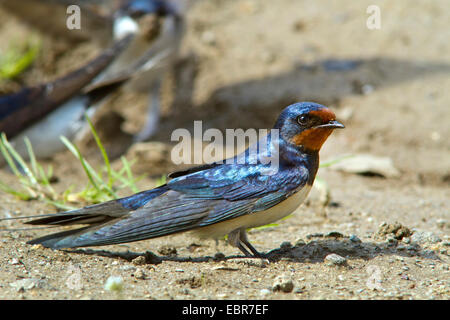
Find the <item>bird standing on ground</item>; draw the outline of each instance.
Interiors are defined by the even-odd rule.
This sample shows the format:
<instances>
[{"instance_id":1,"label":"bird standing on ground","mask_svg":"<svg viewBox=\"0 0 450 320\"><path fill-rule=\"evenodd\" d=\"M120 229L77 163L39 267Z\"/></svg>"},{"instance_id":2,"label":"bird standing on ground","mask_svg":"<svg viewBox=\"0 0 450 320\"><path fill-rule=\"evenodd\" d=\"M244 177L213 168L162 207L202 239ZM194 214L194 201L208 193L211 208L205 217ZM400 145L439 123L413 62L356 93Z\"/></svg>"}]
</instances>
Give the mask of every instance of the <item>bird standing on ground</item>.
<instances>
[{"instance_id":1,"label":"bird standing on ground","mask_svg":"<svg viewBox=\"0 0 450 320\"><path fill-rule=\"evenodd\" d=\"M27 224L61 226L80 224L88 225L81 228L48 235L28 242L55 249L116 244L164 236L184 231L189 231L202 238L208 237L218 238L228 234L229 243L238 248L247 256L262 256L249 242L246 235L246 229L268 224L292 213L305 199L314 181L319 165L319 150L333 130L345 127L335 119L335 114L327 107L311 102L303 102L291 105L284 109L273 126L279 135L268 134L267 139L259 140L258 148L250 147L241 154L225 161L204 165L169 175L172 180L162 186L127 197L67 212L35 217ZM279 164L275 168L261 160L276 156ZM240 157L246 161L237 161Z\"/></svg>"}]
</instances>

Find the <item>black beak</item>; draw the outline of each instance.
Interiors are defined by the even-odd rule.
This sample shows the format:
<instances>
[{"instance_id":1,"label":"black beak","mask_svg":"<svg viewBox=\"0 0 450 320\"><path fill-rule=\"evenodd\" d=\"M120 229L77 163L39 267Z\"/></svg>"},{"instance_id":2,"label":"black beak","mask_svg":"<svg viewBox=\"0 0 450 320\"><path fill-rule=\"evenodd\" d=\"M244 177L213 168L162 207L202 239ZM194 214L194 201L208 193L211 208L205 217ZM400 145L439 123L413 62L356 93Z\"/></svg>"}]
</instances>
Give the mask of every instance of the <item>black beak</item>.
<instances>
[{"instance_id":1,"label":"black beak","mask_svg":"<svg viewBox=\"0 0 450 320\"><path fill-rule=\"evenodd\" d=\"M341 123L336 120L332 120L327 123L313 127L316 128L322 128L337 129L341 129L346 127Z\"/></svg>"}]
</instances>

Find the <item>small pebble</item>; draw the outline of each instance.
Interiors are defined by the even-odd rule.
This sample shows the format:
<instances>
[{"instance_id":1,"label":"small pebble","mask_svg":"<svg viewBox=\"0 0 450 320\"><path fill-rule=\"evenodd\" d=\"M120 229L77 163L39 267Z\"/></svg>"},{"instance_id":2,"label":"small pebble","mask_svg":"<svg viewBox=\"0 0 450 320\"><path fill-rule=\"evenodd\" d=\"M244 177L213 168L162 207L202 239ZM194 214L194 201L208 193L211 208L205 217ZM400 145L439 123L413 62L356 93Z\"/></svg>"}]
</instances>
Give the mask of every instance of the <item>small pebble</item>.
<instances>
[{"instance_id":1,"label":"small pebble","mask_svg":"<svg viewBox=\"0 0 450 320\"><path fill-rule=\"evenodd\" d=\"M402 242L406 244L410 244L411 240L410 237L403 237L402 240Z\"/></svg>"},{"instance_id":2,"label":"small pebble","mask_svg":"<svg viewBox=\"0 0 450 320\"><path fill-rule=\"evenodd\" d=\"M158 251L158 253L164 256L176 256L177 254L177 249L173 246L167 245L163 245Z\"/></svg>"},{"instance_id":3,"label":"small pebble","mask_svg":"<svg viewBox=\"0 0 450 320\"><path fill-rule=\"evenodd\" d=\"M214 256L214 258L212 259L217 260L221 260L225 258L225 255L223 253L219 252L217 252Z\"/></svg>"},{"instance_id":4,"label":"small pebble","mask_svg":"<svg viewBox=\"0 0 450 320\"><path fill-rule=\"evenodd\" d=\"M137 269L134 273L134 277L137 279L143 280L147 277L146 276L142 269Z\"/></svg>"},{"instance_id":5,"label":"small pebble","mask_svg":"<svg viewBox=\"0 0 450 320\"><path fill-rule=\"evenodd\" d=\"M347 263L347 259L339 255L332 253L334 254L330 254L325 257L325 261L326 261L328 265L337 265L341 266L346 264Z\"/></svg>"},{"instance_id":6,"label":"small pebble","mask_svg":"<svg viewBox=\"0 0 450 320\"><path fill-rule=\"evenodd\" d=\"M393 234L390 234L386 235L386 240L389 245L395 245L399 242L398 241Z\"/></svg>"},{"instance_id":7,"label":"small pebble","mask_svg":"<svg viewBox=\"0 0 450 320\"><path fill-rule=\"evenodd\" d=\"M36 244L32 245L30 249L34 251L35 250L40 250L46 248L41 244Z\"/></svg>"},{"instance_id":8,"label":"small pebble","mask_svg":"<svg viewBox=\"0 0 450 320\"><path fill-rule=\"evenodd\" d=\"M135 265L142 265L146 264L146 260L145 256L139 256L132 260L132 263Z\"/></svg>"},{"instance_id":9,"label":"small pebble","mask_svg":"<svg viewBox=\"0 0 450 320\"><path fill-rule=\"evenodd\" d=\"M284 242L280 245L280 248L283 250L288 250L292 248L292 244L290 242L286 241Z\"/></svg>"},{"instance_id":10,"label":"small pebble","mask_svg":"<svg viewBox=\"0 0 450 320\"><path fill-rule=\"evenodd\" d=\"M266 296L266 295L270 295L271 291L267 289L261 289L260 292L260 294Z\"/></svg>"},{"instance_id":11,"label":"small pebble","mask_svg":"<svg viewBox=\"0 0 450 320\"><path fill-rule=\"evenodd\" d=\"M418 243L437 243L442 241L440 238L431 232L422 231L415 229L414 228L414 232L411 237L411 241Z\"/></svg>"},{"instance_id":12,"label":"small pebble","mask_svg":"<svg viewBox=\"0 0 450 320\"><path fill-rule=\"evenodd\" d=\"M190 294L190 290L187 288L183 288L180 292L183 294L188 295Z\"/></svg>"},{"instance_id":13,"label":"small pebble","mask_svg":"<svg viewBox=\"0 0 450 320\"><path fill-rule=\"evenodd\" d=\"M287 293L291 292L293 290L294 286L294 284L291 278L287 275L276 276L272 289L274 291L281 291Z\"/></svg>"}]
</instances>

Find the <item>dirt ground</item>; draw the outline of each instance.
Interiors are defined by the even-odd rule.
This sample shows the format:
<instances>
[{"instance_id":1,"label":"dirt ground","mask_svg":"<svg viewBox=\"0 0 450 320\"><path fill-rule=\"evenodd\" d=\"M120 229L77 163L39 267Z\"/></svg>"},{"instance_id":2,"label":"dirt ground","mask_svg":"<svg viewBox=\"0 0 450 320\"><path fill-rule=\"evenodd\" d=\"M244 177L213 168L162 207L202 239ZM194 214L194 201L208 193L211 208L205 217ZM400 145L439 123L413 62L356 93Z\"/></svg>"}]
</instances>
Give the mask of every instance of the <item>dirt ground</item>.
<instances>
[{"instance_id":1,"label":"dirt ground","mask_svg":"<svg viewBox=\"0 0 450 320\"><path fill-rule=\"evenodd\" d=\"M186 234L120 245L69 251L57 251L24 244L29 240L50 230L0 233L0 299L416 299L450 299L450 214L450 6L447 0L383 1L222 0L208 0L196 4L188 14L188 29L182 47L182 57L174 76L176 85L166 85L167 96L160 131L154 141L167 144L174 128L192 128L194 120L203 120L205 128L270 128L281 110L292 102L307 100L323 103L333 109L347 128L333 133L320 152L323 161L343 155L363 153L391 158L400 175L386 178L375 175L359 175L322 168L317 175L329 186L331 200L325 207L314 197L277 226L249 231L249 239L257 249L269 254L270 262L246 258L224 241L200 241ZM16 90L20 85L39 82L59 75L96 53L86 42L71 50L48 39L43 42L43 53L34 66L17 81L3 86L2 92ZM52 163L59 181L53 187L62 191L70 184L81 185L78 161L67 153L56 156ZM1 194L0 216L29 215L54 211L52 207L35 201L22 202L7 194ZM131 132L139 126L140 100L129 95L111 103L128 119L123 128ZM7 39L31 30L0 10L0 38ZM139 183L142 189L154 187L155 179L174 165L160 162L142 166L150 176ZM381 30L371 30L366 27L367 7L374 4L381 8ZM110 276L122 276L123 288L120 292L106 290L104 286ZM1 170L0 179L15 185L14 177L6 170ZM23 226L18 222L3 222L1 227L16 228ZM332 60L351 62L332 64Z\"/></svg>"}]
</instances>

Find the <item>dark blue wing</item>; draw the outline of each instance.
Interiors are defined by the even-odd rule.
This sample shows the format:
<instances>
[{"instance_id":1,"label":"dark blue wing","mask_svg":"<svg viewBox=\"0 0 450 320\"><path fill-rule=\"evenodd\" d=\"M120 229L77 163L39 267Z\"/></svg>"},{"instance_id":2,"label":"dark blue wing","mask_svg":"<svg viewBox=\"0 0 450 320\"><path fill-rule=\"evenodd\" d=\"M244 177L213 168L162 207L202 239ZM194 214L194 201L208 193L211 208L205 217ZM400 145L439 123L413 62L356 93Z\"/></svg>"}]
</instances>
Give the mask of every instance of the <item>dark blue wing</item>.
<instances>
[{"instance_id":1,"label":"dark blue wing","mask_svg":"<svg viewBox=\"0 0 450 320\"><path fill-rule=\"evenodd\" d=\"M308 180L308 171L303 167L294 167L282 170L272 175L263 175L260 166L237 165L235 164L218 166L208 170L199 172L172 180L167 184L168 188L184 194L186 198L194 202L204 199L209 201L212 205L207 215L199 224L199 226L205 226L222 221L234 218L257 211L265 210L281 202L297 190L305 185Z\"/></svg>"},{"instance_id":2,"label":"dark blue wing","mask_svg":"<svg viewBox=\"0 0 450 320\"><path fill-rule=\"evenodd\" d=\"M131 210L128 214L101 225L82 230L78 233L66 234L61 237L44 237L42 241L36 240L31 243L38 243L55 248L88 246L114 244L152 238L188 230L195 228L209 225L267 209L279 203L306 184L308 180L308 172L306 168L302 167L285 168L272 175L261 175L262 170L258 166L238 165L229 165L225 164L176 178L167 183L157 195L153 192L150 200L146 199L145 194L139 194L139 198L128 197L126 202L121 202L122 206L127 207Z\"/></svg>"},{"instance_id":3,"label":"dark blue wing","mask_svg":"<svg viewBox=\"0 0 450 320\"><path fill-rule=\"evenodd\" d=\"M305 184L308 180L308 171L303 167L293 167L280 169L277 173L270 175L264 175L261 166L255 165L254 166L233 164L224 164L213 168L173 179L166 185L169 189L189 195L191 199L213 199L217 200L222 199L232 201L259 198L272 193L277 192L289 194Z\"/></svg>"}]
</instances>

